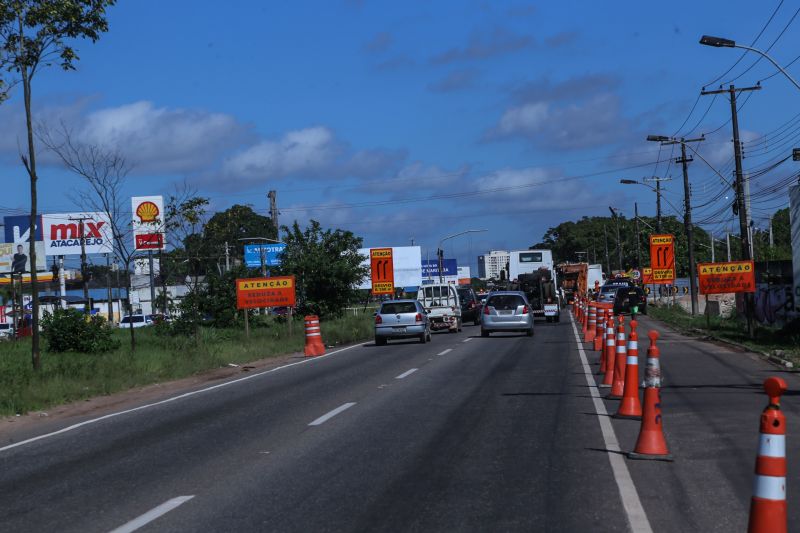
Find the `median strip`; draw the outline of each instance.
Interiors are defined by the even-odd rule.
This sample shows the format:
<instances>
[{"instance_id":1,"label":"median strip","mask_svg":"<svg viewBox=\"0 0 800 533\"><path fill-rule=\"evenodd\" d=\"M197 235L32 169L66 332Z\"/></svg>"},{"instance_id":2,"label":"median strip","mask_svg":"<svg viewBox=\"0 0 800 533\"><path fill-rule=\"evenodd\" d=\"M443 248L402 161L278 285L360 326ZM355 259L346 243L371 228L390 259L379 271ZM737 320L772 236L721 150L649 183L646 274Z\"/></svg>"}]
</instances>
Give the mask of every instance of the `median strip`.
<instances>
[{"instance_id":1,"label":"median strip","mask_svg":"<svg viewBox=\"0 0 800 533\"><path fill-rule=\"evenodd\" d=\"M181 496L171 499L129 522L110 532L111 533L129 533L137 530L190 500L195 496L189 495L187 496Z\"/></svg>"},{"instance_id":2,"label":"median strip","mask_svg":"<svg viewBox=\"0 0 800 533\"><path fill-rule=\"evenodd\" d=\"M342 405L320 417L308 424L310 426L316 426L320 425L324 423L335 416L357 404L354 402L350 402Z\"/></svg>"}]
</instances>

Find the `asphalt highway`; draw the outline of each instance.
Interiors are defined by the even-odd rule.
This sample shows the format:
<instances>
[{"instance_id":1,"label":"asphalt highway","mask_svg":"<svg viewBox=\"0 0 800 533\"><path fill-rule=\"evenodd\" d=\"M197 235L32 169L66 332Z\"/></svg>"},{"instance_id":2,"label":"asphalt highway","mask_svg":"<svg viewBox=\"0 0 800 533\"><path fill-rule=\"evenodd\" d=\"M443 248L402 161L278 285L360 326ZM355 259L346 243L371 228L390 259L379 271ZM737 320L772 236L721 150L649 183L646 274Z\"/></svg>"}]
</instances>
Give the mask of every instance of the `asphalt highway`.
<instances>
[{"instance_id":1,"label":"asphalt highway","mask_svg":"<svg viewBox=\"0 0 800 533\"><path fill-rule=\"evenodd\" d=\"M690 340L672 339L683 355L670 355L675 348L663 346L665 426L675 463L629 461L623 454L635 443L638 422L608 418L617 408L594 385L594 353L581 353L566 311L560 324L537 322L535 337L502 333L481 339L478 327L466 326L460 334L437 333L429 344L395 341L382 348L368 342L319 359L297 359L296 364L12 447L0 448L0 531L562 531L730 531L746 524L759 414L766 402L757 385L771 368L742 354L701 354ZM720 376L706 376L686 367L699 361L729 369ZM796 398L791 397L788 418L797 411ZM737 411L723 417L725 403ZM683 361L670 371L669 358Z\"/></svg>"}]
</instances>

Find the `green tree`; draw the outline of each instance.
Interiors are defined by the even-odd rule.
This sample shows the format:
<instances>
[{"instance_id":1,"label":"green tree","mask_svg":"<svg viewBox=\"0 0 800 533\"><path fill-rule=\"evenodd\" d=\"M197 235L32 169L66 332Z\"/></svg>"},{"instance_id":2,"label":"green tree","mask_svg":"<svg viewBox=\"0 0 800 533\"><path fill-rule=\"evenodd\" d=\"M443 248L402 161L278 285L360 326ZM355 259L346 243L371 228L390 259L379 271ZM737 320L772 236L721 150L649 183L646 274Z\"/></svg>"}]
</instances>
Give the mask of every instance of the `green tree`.
<instances>
[{"instance_id":1,"label":"green tree","mask_svg":"<svg viewBox=\"0 0 800 533\"><path fill-rule=\"evenodd\" d=\"M277 230L269 217L257 214L250 206L237 204L223 211L215 213L208 221L204 228L202 238L203 254L209 258L206 270L211 271L216 269L214 263L218 257L224 255L226 243L228 247L230 261L243 260L243 248L245 243L239 239L258 237L277 240Z\"/></svg>"},{"instance_id":2,"label":"green tree","mask_svg":"<svg viewBox=\"0 0 800 533\"><path fill-rule=\"evenodd\" d=\"M113 5L115 0L5 0L0 3L0 102L8 97L8 87L18 81L22 84L27 136L27 149L19 155L29 177L31 195L30 228L35 227L38 211L37 183L38 179L31 104L32 100L32 80L43 67L51 66L55 62L64 70L74 70L78 57L76 50L68 43L74 39L87 38L94 42L109 28L106 19L106 7ZM40 367L39 302L36 269L32 269L31 278L32 304L32 363L35 370ZM36 264L35 241L31 238L29 254L31 264ZM11 81L1 76L7 71L20 77Z\"/></svg>"},{"instance_id":3,"label":"green tree","mask_svg":"<svg viewBox=\"0 0 800 533\"><path fill-rule=\"evenodd\" d=\"M349 303L357 300L358 294L356 287L368 274L368 267L363 265L363 258L357 251L362 245L362 239L351 232L339 229L333 230L323 230L319 222L311 220L309 226L303 231L296 222L290 227L282 226L285 236L283 240L287 245L282 257L282 262L279 272L285 275L295 274L297 282L298 311L302 314L316 314L322 317L339 315Z\"/></svg>"}]
</instances>

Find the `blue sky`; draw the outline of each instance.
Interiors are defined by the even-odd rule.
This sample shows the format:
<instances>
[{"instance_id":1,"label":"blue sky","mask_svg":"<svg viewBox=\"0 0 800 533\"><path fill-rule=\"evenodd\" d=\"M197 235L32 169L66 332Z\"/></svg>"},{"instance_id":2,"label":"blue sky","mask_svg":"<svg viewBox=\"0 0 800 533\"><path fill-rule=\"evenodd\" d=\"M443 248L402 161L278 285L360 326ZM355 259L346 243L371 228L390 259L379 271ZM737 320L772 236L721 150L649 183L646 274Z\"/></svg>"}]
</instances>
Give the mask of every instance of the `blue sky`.
<instances>
[{"instance_id":1,"label":"blue sky","mask_svg":"<svg viewBox=\"0 0 800 533\"><path fill-rule=\"evenodd\" d=\"M678 154L645 141L646 134L708 136L698 151L727 179L731 178L730 105L725 97L697 96L706 83L711 89L732 79L737 86L751 86L776 71L771 65L749 54L726 73L743 52L698 45L701 34L721 35L749 45L764 30L756 43L782 64L789 64L800 52L800 20L792 21L800 2L481 2L477 1L389 2L340 0L281 2L246 1L220 2L136 0L120 2L109 11L110 31L96 43L77 42L80 59L75 72L43 71L34 83L34 110L45 125L69 124L84 141L121 149L134 167L126 185L131 195L167 194L184 181L212 200L215 210L243 202L266 214L268 189L277 189L282 223L315 218L327 226L353 230L370 246L400 246L413 242L433 251L442 237L470 228L489 231L449 240L445 250L462 264L490 249L520 249L539 241L548 227L586 215L606 215L611 204L632 217L634 201L645 216L655 214L655 195L644 187L618 184L621 177L672 176L666 192L665 213L682 202L679 168L668 160ZM757 171L792 153L800 91L779 75L763 81L763 89L748 98L739 114L748 170ZM0 204L2 214L24 213L29 200L27 180L16 153L23 136L19 93L0 106L0 171L4 192ZM690 168L696 220L718 232L736 227L726 203L726 187L711 168L697 158ZM42 212L74 211L84 185L42 153L40 193ZM795 171L791 160L753 180L756 225L788 201L785 187L774 194L764 187L786 181ZM787 69L800 78L800 61Z\"/></svg>"}]
</instances>

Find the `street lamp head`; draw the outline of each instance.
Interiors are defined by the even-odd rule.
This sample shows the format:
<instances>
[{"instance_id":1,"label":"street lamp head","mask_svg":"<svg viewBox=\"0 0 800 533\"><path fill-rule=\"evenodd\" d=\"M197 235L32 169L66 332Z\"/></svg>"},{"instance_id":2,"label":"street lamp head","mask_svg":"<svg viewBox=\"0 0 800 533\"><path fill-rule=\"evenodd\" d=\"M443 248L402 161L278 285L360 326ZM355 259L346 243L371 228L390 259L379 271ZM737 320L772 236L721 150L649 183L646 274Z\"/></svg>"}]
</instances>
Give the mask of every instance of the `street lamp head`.
<instances>
[{"instance_id":1,"label":"street lamp head","mask_svg":"<svg viewBox=\"0 0 800 533\"><path fill-rule=\"evenodd\" d=\"M617 214L615 208L610 206L609 205L609 209L613 218L616 218Z\"/></svg>"},{"instance_id":2,"label":"street lamp head","mask_svg":"<svg viewBox=\"0 0 800 533\"><path fill-rule=\"evenodd\" d=\"M735 47L736 45L734 40L727 39L719 37L705 35L700 38L699 43L703 45L717 47Z\"/></svg>"},{"instance_id":3,"label":"street lamp head","mask_svg":"<svg viewBox=\"0 0 800 533\"><path fill-rule=\"evenodd\" d=\"M671 138L666 136L660 135L648 135L646 139L647 141L658 142L665 142L671 140Z\"/></svg>"},{"instance_id":4,"label":"street lamp head","mask_svg":"<svg viewBox=\"0 0 800 533\"><path fill-rule=\"evenodd\" d=\"M636 181L638 180L626 179L620 179L620 183L623 184L639 184L640 182Z\"/></svg>"}]
</instances>

